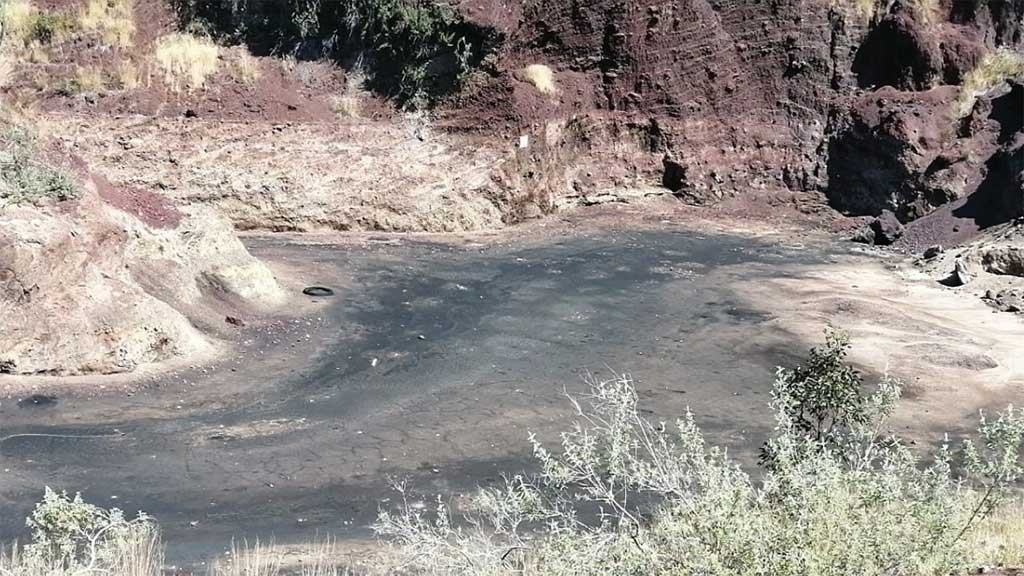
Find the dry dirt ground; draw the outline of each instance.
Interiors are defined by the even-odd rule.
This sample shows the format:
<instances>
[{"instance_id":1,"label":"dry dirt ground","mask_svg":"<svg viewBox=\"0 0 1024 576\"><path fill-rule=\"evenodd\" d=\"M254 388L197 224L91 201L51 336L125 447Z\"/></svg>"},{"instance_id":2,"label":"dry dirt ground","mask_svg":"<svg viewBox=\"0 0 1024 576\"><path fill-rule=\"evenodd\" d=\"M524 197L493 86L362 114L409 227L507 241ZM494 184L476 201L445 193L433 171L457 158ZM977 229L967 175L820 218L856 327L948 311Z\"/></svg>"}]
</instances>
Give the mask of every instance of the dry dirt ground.
<instances>
[{"instance_id":1,"label":"dry dirt ground","mask_svg":"<svg viewBox=\"0 0 1024 576\"><path fill-rule=\"evenodd\" d=\"M907 383L907 394L893 423L894 431L924 446L973 429L979 409L993 410L1024 397L1024 366L1014 344L1024 341L1024 322L926 279L902 258L862 252L802 226L734 220L723 210L684 208L672 201L594 208L496 232L453 235L325 234L249 235L244 241L288 288L322 283L337 289L334 299L299 301L298 317L240 331L237 346L215 362L136 382L98 378L65 379L53 405L16 404L27 392L17 384L52 386L55 379L0 379L10 400L0 402L3 431L0 449L8 472L0 478L0 503L20 513L34 500L41 482L85 490L87 496L153 511L163 524L175 559L186 563L216 553L234 537L275 537L284 546L332 533L358 548L378 507L389 503L388 475L407 476L425 493L461 494L504 473L528 466L527 430L553 442L569 414L561 391L580 389L580 374L613 368L634 373L644 406L655 419L675 416L689 405L712 440L743 459L752 458L771 422L765 407L773 366L797 363L806 349L821 342L825 324L843 327L854 339L853 359L872 381L887 369ZM0 522L2 537L15 536L23 526Z\"/></svg>"}]
</instances>

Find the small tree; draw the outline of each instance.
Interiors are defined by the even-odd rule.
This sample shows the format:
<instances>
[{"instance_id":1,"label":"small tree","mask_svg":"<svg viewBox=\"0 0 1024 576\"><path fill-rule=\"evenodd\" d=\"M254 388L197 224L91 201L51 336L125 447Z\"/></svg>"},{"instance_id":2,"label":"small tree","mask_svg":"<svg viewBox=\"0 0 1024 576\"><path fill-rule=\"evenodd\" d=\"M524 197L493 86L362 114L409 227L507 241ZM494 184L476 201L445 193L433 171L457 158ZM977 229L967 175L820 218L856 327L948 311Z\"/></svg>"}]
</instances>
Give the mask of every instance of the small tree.
<instances>
[{"instance_id":1,"label":"small tree","mask_svg":"<svg viewBox=\"0 0 1024 576\"><path fill-rule=\"evenodd\" d=\"M947 441L926 462L895 438L883 438L880 431L901 393L898 382L886 376L871 395L863 392L859 375L843 362L848 345L847 337L829 332L824 348L814 350L805 366L780 372L772 396L777 428L767 446L771 459L756 481L722 450L707 445L691 413L673 423L647 421L641 414L632 380L627 376L590 384L590 395L572 400L578 422L561 436L560 451L551 451L532 439L540 470L537 477L513 476L501 487L482 490L472 504L457 515L440 497L433 511L404 497L398 511L382 510L374 530L398 545L396 557L417 574L586 576L653 575L692 576L838 576L949 575L992 563L994 555L971 544L966 537L1020 478L1024 417L1011 409L981 423L981 442L965 444L965 475L956 473Z\"/></svg>"},{"instance_id":2,"label":"small tree","mask_svg":"<svg viewBox=\"0 0 1024 576\"><path fill-rule=\"evenodd\" d=\"M0 576L32 576L40 574L78 576L96 575L123 576L155 576L160 573L163 559L158 529L153 520L142 512L132 520L117 508L105 509L85 502L79 493L71 497L65 492L58 492L47 487L42 500L25 522L32 532L32 542L19 551L14 549L9 559L0 555Z\"/></svg>"}]
</instances>

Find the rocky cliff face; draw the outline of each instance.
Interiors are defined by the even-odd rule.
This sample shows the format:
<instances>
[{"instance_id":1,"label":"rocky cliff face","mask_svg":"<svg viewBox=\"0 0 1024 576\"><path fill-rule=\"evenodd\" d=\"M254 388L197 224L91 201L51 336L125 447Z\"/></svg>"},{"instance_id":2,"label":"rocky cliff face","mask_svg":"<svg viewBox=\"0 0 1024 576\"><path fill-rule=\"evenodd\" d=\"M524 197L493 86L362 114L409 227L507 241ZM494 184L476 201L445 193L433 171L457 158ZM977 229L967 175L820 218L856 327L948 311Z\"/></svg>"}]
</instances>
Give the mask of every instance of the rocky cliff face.
<instances>
[{"instance_id":1,"label":"rocky cliff face","mask_svg":"<svg viewBox=\"0 0 1024 576\"><path fill-rule=\"evenodd\" d=\"M699 199L714 199L740 190L772 186L815 187L826 177L818 155L837 93L848 89L853 40L861 33L854 21L819 0L763 3L738 1L642 2L601 1L595 2L538 1L513 3L470 0L461 5L469 18L497 28L506 36L497 69L514 71L534 62L553 67L560 94L551 98L538 98L512 74L498 74L485 83L469 88L450 116L457 118L487 117L500 123L527 126L554 116L596 114L631 127L653 155L670 151L687 172L678 189ZM662 158L643 167L656 171Z\"/></svg>"},{"instance_id":2,"label":"rocky cliff face","mask_svg":"<svg viewBox=\"0 0 1024 576\"><path fill-rule=\"evenodd\" d=\"M451 79L458 60L472 69L455 92L442 98L436 112L439 123L450 130L488 133L526 143L533 163L525 172L545 173L563 163L555 180L565 183L561 196L603 195L604 191L667 184L672 192L698 204L781 192L812 193L850 215L877 215L888 209L905 221L924 215L939 205L971 194L986 178L992 133L1006 130L979 123L982 133L963 133L961 84L996 49L1021 52L1023 0L452 0L458 18L444 18L416 3L418 26L432 29L430 49L416 51L417 73ZM401 67L389 42L359 43L387 28L400 39L409 27L394 22L371 30L354 30L351 15L375 9L371 2L309 4L295 0L180 0L193 12L234 30L262 30L257 36L298 53L330 54L346 63L364 55L379 78ZM543 69L543 83L533 74Z\"/></svg>"},{"instance_id":3,"label":"rocky cliff face","mask_svg":"<svg viewBox=\"0 0 1024 576\"><path fill-rule=\"evenodd\" d=\"M593 115L624 125L638 137L634 160L642 177L657 178L662 165L671 167L674 190L700 202L767 188L827 191L832 205L853 215L877 214L888 208L907 221L974 191L987 176L986 161L995 151L993 136L1008 129L986 124L975 134L963 134L956 113L960 82L993 49L1020 50L1024 1L934 2L903 0L866 6L817 0L778 0L766 3L737 0L640 1L464 0L459 7L468 20L495 30L503 40L490 77L469 86L447 115L452 124L503 126L524 130L558 117ZM540 98L515 71L536 62L554 69L559 94ZM671 153L671 163L662 164L659 154Z\"/></svg>"}]
</instances>

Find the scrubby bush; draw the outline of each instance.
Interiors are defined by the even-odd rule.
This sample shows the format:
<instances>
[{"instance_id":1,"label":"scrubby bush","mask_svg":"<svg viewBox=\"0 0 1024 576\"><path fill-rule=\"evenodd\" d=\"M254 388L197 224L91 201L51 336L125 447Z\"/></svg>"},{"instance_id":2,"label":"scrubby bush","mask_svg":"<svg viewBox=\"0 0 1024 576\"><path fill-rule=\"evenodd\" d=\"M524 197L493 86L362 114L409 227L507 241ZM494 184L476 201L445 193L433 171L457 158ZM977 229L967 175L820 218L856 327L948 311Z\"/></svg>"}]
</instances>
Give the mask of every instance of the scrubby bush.
<instances>
[{"instance_id":1,"label":"scrubby bush","mask_svg":"<svg viewBox=\"0 0 1024 576\"><path fill-rule=\"evenodd\" d=\"M261 4L240 3L229 0L177 0L177 5L185 26L221 35L228 41L244 41L257 53L283 53L303 59L334 58L347 63L362 54L373 73L368 78L367 86L410 107L422 107L453 90L467 71L482 59L491 40L484 32L464 21L446 0L353 0L342 2L319 0L290 0Z\"/></svg>"},{"instance_id":2,"label":"scrubby bush","mask_svg":"<svg viewBox=\"0 0 1024 576\"><path fill-rule=\"evenodd\" d=\"M31 137L23 131L16 129L8 129L0 135L0 206L25 202L37 202L43 200L54 200L61 201L71 199L78 196L78 187L74 179L64 171L38 159L33 148Z\"/></svg>"},{"instance_id":3,"label":"scrubby bush","mask_svg":"<svg viewBox=\"0 0 1024 576\"><path fill-rule=\"evenodd\" d=\"M755 480L721 449L708 446L690 412L673 424L649 421L641 416L633 383L627 376L591 383L587 399L571 399L579 419L571 430L562 434L561 449L556 455L531 436L541 470L536 477L513 476L501 488L483 489L462 514L454 514L441 498L429 512L405 501L397 511L381 511L375 530L396 545L396 552L412 573L486 575L512 574L589 575L802 575L942 575L964 571L992 561L998 554L972 544L980 519L991 518L1010 486L1019 478L1024 416L1011 408L994 419L982 419L979 441L965 444L961 465L955 465L953 451L945 441L925 463L895 438L880 433L899 396L899 383L886 377L872 394L856 398L850 390L860 381L842 361L847 342L840 336L830 336L825 348L816 351L801 369L779 372L772 398L777 428L769 443L771 462Z\"/></svg>"},{"instance_id":4,"label":"scrubby bush","mask_svg":"<svg viewBox=\"0 0 1024 576\"><path fill-rule=\"evenodd\" d=\"M0 576L55 576L89 574L108 576L159 576L163 563L162 548L157 527L144 513L131 520L118 508L105 509L84 502L80 495L71 496L46 488L43 500L38 504L26 523L32 532L31 542L19 550L16 546L9 554L0 555Z\"/></svg>"}]
</instances>

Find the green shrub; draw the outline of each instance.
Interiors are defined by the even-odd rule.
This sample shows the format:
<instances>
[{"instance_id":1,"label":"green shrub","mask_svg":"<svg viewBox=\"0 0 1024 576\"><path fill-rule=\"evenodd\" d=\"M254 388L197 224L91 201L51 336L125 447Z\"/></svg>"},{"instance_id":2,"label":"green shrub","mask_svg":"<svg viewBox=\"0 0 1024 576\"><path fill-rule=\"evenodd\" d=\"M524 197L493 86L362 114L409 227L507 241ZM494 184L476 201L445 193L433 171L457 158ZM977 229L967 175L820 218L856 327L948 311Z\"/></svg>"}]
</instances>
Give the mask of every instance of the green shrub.
<instances>
[{"instance_id":1,"label":"green shrub","mask_svg":"<svg viewBox=\"0 0 1024 576\"><path fill-rule=\"evenodd\" d=\"M120 509L106 509L84 502L78 493L73 498L66 493L59 493L47 487L43 498L26 522L32 533L32 541L21 549L15 548L11 554L0 555L0 576L70 576L82 574L96 574L114 576L157 576L161 573L163 554L158 531L155 524L145 515L140 513L135 519L128 519Z\"/></svg>"},{"instance_id":2,"label":"green shrub","mask_svg":"<svg viewBox=\"0 0 1024 576\"><path fill-rule=\"evenodd\" d=\"M395 99L409 107L423 107L456 88L466 72L479 62L487 50L488 35L463 20L447 1L441 0L352 0L345 2L331 2L323 0L284 0L274 3L244 5L228 0L176 0L185 27L196 27L217 32L230 40L245 40L256 53L287 53L300 58L332 57L346 62L358 55L364 55L372 73L368 79L368 87Z\"/></svg>"},{"instance_id":3,"label":"green shrub","mask_svg":"<svg viewBox=\"0 0 1024 576\"><path fill-rule=\"evenodd\" d=\"M69 174L35 158L31 139L24 131L16 130L9 130L0 137L0 205L51 200L63 201L77 197L79 193L77 183Z\"/></svg>"},{"instance_id":4,"label":"green shrub","mask_svg":"<svg viewBox=\"0 0 1024 576\"><path fill-rule=\"evenodd\" d=\"M572 399L579 420L562 438L560 454L554 454L531 436L541 471L536 477L513 476L501 488L481 490L464 514L455 515L441 499L429 512L403 501L397 511L381 510L375 529L417 574L661 575L886 576L902 574L918 576L960 573L991 561L998 545L980 549L968 540L981 519L992 515L1011 484L1019 478L1024 414L1010 410L980 425L981 443L965 445L966 467L955 473L951 449L943 444L926 464L895 438L880 438L879 431L899 396L899 384L886 378L874 393L850 404L848 396L819 395L807 389L818 379L795 377L815 373L836 375L842 391L855 381L851 371L834 363L846 346L843 338L832 336L802 369L781 372L774 388L775 433L770 441L772 463L755 482L724 450L707 446L692 414L688 413L673 426L641 418L632 381L627 377L592 383L587 403ZM819 413L851 404L858 409L838 413L857 414L824 436L793 413L801 403Z\"/></svg>"}]
</instances>

